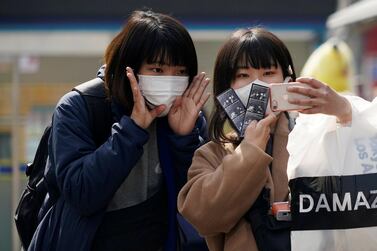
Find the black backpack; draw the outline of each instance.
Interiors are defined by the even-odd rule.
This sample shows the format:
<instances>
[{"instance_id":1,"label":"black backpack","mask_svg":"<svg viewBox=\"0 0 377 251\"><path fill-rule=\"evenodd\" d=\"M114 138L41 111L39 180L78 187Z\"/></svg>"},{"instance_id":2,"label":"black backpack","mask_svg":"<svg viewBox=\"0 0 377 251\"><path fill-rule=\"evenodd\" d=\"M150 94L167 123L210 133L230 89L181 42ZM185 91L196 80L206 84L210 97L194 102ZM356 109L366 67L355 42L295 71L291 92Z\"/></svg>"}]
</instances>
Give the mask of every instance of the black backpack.
<instances>
[{"instance_id":1,"label":"black backpack","mask_svg":"<svg viewBox=\"0 0 377 251\"><path fill-rule=\"evenodd\" d=\"M51 125L46 127L39 144L33 162L27 165L26 172L28 179L28 183L21 196L14 217L16 227L23 247L26 251L31 241L38 224L38 215L46 197L49 191L46 180L47 170L46 166L48 157L48 141L51 130ZM78 92L85 100L89 116L91 127L95 142L98 148L109 137L111 130L111 126L113 122L112 118L110 102L106 99L104 83L100 77L76 86L73 90ZM54 195L55 199L60 195L54 191Z\"/></svg>"}]
</instances>

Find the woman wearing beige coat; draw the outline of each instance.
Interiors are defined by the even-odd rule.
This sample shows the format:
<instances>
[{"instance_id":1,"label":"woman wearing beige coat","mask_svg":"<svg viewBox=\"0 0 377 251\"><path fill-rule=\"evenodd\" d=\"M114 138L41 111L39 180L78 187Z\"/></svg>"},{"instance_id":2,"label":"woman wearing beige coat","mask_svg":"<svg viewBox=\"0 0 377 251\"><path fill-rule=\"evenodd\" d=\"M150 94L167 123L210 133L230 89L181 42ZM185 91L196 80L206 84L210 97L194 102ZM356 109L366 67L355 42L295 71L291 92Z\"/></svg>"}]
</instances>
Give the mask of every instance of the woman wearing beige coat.
<instances>
[{"instance_id":1,"label":"woman wearing beige coat","mask_svg":"<svg viewBox=\"0 0 377 251\"><path fill-rule=\"evenodd\" d=\"M288 155L286 147L289 130L289 123L287 113L283 113L275 115L268 110L266 117L258 122L254 121L246 128L244 139L239 138L235 133L225 134L223 129L227 118L217 102L210 124L210 131L211 141L197 150L188 173L188 181L179 193L178 208L182 215L204 236L211 251L253 251L258 249L250 224L244 217L247 212L252 206L264 188L270 188L270 203L287 200L288 194L288 184L286 170ZM213 88L214 97L232 87L245 105L244 88L250 91L251 83L257 79L267 83L280 83L289 77L293 82L296 78L290 53L280 39L262 28L240 30L234 33L221 49L216 60ZM306 113L315 113L319 112L336 115L341 122L347 121L350 116L350 105L345 99L320 82L312 79L304 78L297 80L310 86L303 88L292 88L291 91L307 95L311 97L310 101L298 100L289 100L292 103L313 107L299 112Z\"/></svg>"}]
</instances>

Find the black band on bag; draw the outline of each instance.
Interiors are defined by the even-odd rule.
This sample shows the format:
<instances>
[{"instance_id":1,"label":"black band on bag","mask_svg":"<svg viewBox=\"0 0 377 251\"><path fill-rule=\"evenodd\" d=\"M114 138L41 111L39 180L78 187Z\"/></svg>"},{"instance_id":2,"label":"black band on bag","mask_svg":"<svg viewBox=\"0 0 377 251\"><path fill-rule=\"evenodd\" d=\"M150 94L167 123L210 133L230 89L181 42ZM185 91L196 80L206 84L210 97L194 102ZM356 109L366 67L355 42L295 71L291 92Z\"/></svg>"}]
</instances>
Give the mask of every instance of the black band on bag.
<instances>
[{"instance_id":1,"label":"black band on bag","mask_svg":"<svg viewBox=\"0 0 377 251\"><path fill-rule=\"evenodd\" d=\"M309 230L332 229L344 229L377 226L377 174L363 174L361 175L335 176L313 177L305 177L293 179L289 183L291 195L292 230Z\"/></svg>"}]
</instances>

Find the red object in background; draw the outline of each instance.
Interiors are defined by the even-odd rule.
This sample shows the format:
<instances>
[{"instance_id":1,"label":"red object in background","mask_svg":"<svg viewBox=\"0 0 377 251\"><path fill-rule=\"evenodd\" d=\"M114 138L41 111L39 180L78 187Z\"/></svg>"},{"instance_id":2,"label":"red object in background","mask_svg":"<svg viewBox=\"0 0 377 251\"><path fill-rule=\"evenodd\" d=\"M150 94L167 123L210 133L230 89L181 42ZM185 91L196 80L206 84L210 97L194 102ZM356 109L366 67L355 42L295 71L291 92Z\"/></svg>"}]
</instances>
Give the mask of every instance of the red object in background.
<instances>
[{"instance_id":1,"label":"red object in background","mask_svg":"<svg viewBox=\"0 0 377 251\"><path fill-rule=\"evenodd\" d=\"M377 96L377 26L374 26L365 33L364 40L364 58L370 58L373 60L369 61L373 64L368 67L370 70L369 75L370 73L369 79L373 82L371 82L373 94L373 96Z\"/></svg>"},{"instance_id":2,"label":"red object in background","mask_svg":"<svg viewBox=\"0 0 377 251\"><path fill-rule=\"evenodd\" d=\"M364 48L365 54L373 54L377 55L377 26L375 26L368 30L365 35L365 46Z\"/></svg>"}]
</instances>

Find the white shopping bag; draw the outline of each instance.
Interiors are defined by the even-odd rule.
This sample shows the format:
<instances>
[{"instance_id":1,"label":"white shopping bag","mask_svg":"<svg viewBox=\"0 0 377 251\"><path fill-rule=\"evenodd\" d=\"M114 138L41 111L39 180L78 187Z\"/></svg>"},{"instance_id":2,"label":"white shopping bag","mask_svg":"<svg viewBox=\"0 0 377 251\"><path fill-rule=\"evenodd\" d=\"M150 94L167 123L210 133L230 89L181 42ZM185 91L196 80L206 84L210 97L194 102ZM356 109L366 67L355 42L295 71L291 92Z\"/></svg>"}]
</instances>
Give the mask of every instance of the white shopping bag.
<instances>
[{"instance_id":1,"label":"white shopping bag","mask_svg":"<svg viewBox=\"0 0 377 251\"><path fill-rule=\"evenodd\" d=\"M377 98L371 103L355 97L348 97L353 107L352 126L342 126L336 123L336 117L321 114L311 115L300 115L296 122L296 126L290 134L287 148L290 155L287 171L291 193L291 206L293 225L291 235L292 251L362 251L377 250Z\"/></svg>"}]
</instances>

